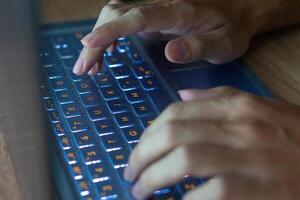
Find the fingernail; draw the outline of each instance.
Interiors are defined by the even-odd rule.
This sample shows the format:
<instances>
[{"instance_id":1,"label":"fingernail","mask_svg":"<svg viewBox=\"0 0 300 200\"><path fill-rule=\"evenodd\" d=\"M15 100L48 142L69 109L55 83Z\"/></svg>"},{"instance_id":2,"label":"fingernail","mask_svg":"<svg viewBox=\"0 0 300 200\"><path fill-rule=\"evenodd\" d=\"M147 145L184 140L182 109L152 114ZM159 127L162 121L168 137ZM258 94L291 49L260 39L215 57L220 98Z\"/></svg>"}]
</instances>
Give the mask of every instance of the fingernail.
<instances>
[{"instance_id":1,"label":"fingernail","mask_svg":"<svg viewBox=\"0 0 300 200\"><path fill-rule=\"evenodd\" d=\"M177 43L178 53L177 57L178 55L177 60L180 61L184 61L188 58L188 54L187 49L184 43L185 42L180 41L178 42Z\"/></svg>"},{"instance_id":2,"label":"fingernail","mask_svg":"<svg viewBox=\"0 0 300 200\"><path fill-rule=\"evenodd\" d=\"M142 200L143 198L143 194L139 185L140 184L135 184L132 189L131 194L132 192L133 197L139 200Z\"/></svg>"},{"instance_id":3,"label":"fingernail","mask_svg":"<svg viewBox=\"0 0 300 200\"><path fill-rule=\"evenodd\" d=\"M127 166L124 171L123 178L124 176L124 179L130 182L133 182L134 180L134 176L132 170L129 166Z\"/></svg>"},{"instance_id":4,"label":"fingernail","mask_svg":"<svg viewBox=\"0 0 300 200\"><path fill-rule=\"evenodd\" d=\"M92 32L88 34L83 38L81 39L81 43L84 44L90 43L95 37L97 35L93 32Z\"/></svg>"},{"instance_id":5,"label":"fingernail","mask_svg":"<svg viewBox=\"0 0 300 200\"><path fill-rule=\"evenodd\" d=\"M201 89L188 89L186 90L179 90L178 92L180 96L183 101L191 101L193 100L206 98L208 97L207 90Z\"/></svg>"},{"instance_id":6,"label":"fingernail","mask_svg":"<svg viewBox=\"0 0 300 200\"><path fill-rule=\"evenodd\" d=\"M84 64L84 60L82 56L79 56L79 57L75 64L73 69L73 73L77 75L81 74L82 68Z\"/></svg>"}]
</instances>

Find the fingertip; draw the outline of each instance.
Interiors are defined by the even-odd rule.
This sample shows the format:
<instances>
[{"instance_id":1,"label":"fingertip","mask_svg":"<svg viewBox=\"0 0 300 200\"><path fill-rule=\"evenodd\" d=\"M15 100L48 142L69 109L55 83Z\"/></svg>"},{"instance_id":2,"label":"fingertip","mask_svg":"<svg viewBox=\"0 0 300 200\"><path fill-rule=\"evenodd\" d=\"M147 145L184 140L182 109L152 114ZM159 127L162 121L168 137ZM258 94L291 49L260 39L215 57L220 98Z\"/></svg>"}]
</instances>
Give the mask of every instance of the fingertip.
<instances>
[{"instance_id":1,"label":"fingertip","mask_svg":"<svg viewBox=\"0 0 300 200\"><path fill-rule=\"evenodd\" d=\"M170 41L167 45L165 49L165 54L168 60L174 63L184 63L188 57L188 52L186 46L182 40L180 39L175 39L177 40Z\"/></svg>"},{"instance_id":2,"label":"fingertip","mask_svg":"<svg viewBox=\"0 0 300 200\"><path fill-rule=\"evenodd\" d=\"M127 166L124 171L123 175L124 179L130 182L133 182L134 180L134 176L132 172L132 168L131 170L130 166Z\"/></svg>"},{"instance_id":3,"label":"fingertip","mask_svg":"<svg viewBox=\"0 0 300 200\"><path fill-rule=\"evenodd\" d=\"M73 73L77 75L81 75L82 73L82 69L84 65L84 60L82 56L83 55L80 55L75 64L73 69Z\"/></svg>"},{"instance_id":4,"label":"fingertip","mask_svg":"<svg viewBox=\"0 0 300 200\"><path fill-rule=\"evenodd\" d=\"M206 90L192 89L188 89L186 90L179 90L178 92L180 96L183 101L189 101L197 99L199 99L205 96Z\"/></svg>"}]
</instances>

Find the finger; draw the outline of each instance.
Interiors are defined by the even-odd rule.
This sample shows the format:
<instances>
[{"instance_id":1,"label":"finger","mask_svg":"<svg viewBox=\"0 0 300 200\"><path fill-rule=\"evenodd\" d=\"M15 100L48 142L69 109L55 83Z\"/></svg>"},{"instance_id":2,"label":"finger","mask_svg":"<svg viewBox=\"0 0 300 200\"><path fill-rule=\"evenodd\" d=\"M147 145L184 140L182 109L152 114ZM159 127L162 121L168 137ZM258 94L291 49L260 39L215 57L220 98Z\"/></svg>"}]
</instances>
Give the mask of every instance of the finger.
<instances>
[{"instance_id":1,"label":"finger","mask_svg":"<svg viewBox=\"0 0 300 200\"><path fill-rule=\"evenodd\" d=\"M227 26L223 27L219 27L218 29L211 32L207 34L197 35L185 35L178 38L168 43L165 49L165 54L168 59L172 62L177 63L187 63L192 62L198 60L205 60L210 62L214 64L222 64L230 61L234 59L240 55L236 55L238 51L233 47L238 46L233 42L229 40L233 39L227 35L226 30L227 32ZM243 49L245 47L240 47Z\"/></svg>"},{"instance_id":2,"label":"finger","mask_svg":"<svg viewBox=\"0 0 300 200\"><path fill-rule=\"evenodd\" d=\"M158 32L139 32L135 35L137 35L142 38L147 39L158 39L162 37L162 34Z\"/></svg>"},{"instance_id":3,"label":"finger","mask_svg":"<svg viewBox=\"0 0 300 200\"><path fill-rule=\"evenodd\" d=\"M132 34L143 31L150 32L154 32L171 27L175 24L171 16L162 18L160 15L153 15L153 12L158 13L172 13L172 11L166 9L170 8L169 7L161 5L159 6L135 7L126 12L117 18L96 28L93 32L87 35L82 41L85 46L91 48L101 46L106 44L111 43L115 40L120 37L126 37Z\"/></svg>"},{"instance_id":4,"label":"finger","mask_svg":"<svg viewBox=\"0 0 300 200\"><path fill-rule=\"evenodd\" d=\"M99 46L96 48L90 48L84 47L81 52L81 53L74 67L73 72L78 75L81 75L89 71L95 64L97 62L101 63L103 54L106 49L110 46L110 44L106 44L106 45ZM108 4L102 9L97 21L93 29L94 30L98 27L108 22L113 20L119 16L123 13L127 11L130 7L125 5L122 3L118 1L113 1ZM100 67L99 70L101 69Z\"/></svg>"},{"instance_id":5,"label":"finger","mask_svg":"<svg viewBox=\"0 0 300 200\"><path fill-rule=\"evenodd\" d=\"M178 91L178 92L180 96L183 101L204 100L215 99L217 99L218 98L234 96L241 93L241 91L235 88L224 86L220 86L222 87L217 87L210 89L203 90L195 89L190 89L182 90Z\"/></svg>"},{"instance_id":6,"label":"finger","mask_svg":"<svg viewBox=\"0 0 300 200\"><path fill-rule=\"evenodd\" d=\"M221 200L224 195L224 186L223 179L220 177L214 177L202 185L193 190L190 191L184 195L183 200L195 200L199 199L208 200Z\"/></svg>"},{"instance_id":7,"label":"finger","mask_svg":"<svg viewBox=\"0 0 300 200\"><path fill-rule=\"evenodd\" d=\"M97 74L97 73L100 69L100 64L98 61L93 68L92 66L92 70L91 68L90 71L89 70L88 75L93 76Z\"/></svg>"},{"instance_id":8,"label":"finger","mask_svg":"<svg viewBox=\"0 0 300 200\"><path fill-rule=\"evenodd\" d=\"M210 145L208 146L190 145L188 146L178 147L163 158L154 163L144 170L139 177L132 190L133 195L138 199L144 199L160 188L167 187L178 182L187 174L188 174L194 177L211 177L215 175L221 175L229 173L236 173L247 174L255 165L244 158L249 154L245 151L237 151L234 149Z\"/></svg>"},{"instance_id":9,"label":"finger","mask_svg":"<svg viewBox=\"0 0 300 200\"><path fill-rule=\"evenodd\" d=\"M262 146L266 147L267 142L267 146L274 147L282 142L282 137L277 137L275 133L276 128L263 123L254 125L250 123L226 123L218 121L195 121L189 120L187 121L173 121L151 130L152 132L147 131L142 137L140 143L135 148L131 154L129 160L129 164L130 176L125 169L125 177L131 181L135 180L140 173L148 166L168 153L178 146L195 144L202 145L219 145L239 149L249 148L254 146L258 148ZM153 149L153 144L157 145Z\"/></svg>"},{"instance_id":10,"label":"finger","mask_svg":"<svg viewBox=\"0 0 300 200\"><path fill-rule=\"evenodd\" d=\"M116 41L114 42L108 47L107 51L111 53L112 52L113 52L116 47L117 43Z\"/></svg>"},{"instance_id":11,"label":"finger","mask_svg":"<svg viewBox=\"0 0 300 200\"><path fill-rule=\"evenodd\" d=\"M82 50L80 55L74 67L73 72L74 73L77 75L81 75L87 73L97 62L102 63L102 56L105 51L109 46L108 45L100 48L85 48Z\"/></svg>"}]
</instances>

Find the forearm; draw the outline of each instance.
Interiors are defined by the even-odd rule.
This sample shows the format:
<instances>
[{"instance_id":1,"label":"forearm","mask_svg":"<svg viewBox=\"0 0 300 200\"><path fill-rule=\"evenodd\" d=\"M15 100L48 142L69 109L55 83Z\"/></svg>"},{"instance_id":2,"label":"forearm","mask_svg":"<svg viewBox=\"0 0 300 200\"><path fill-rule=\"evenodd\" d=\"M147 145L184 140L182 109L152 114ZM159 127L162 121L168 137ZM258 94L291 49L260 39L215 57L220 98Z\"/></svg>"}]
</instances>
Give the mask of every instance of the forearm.
<instances>
[{"instance_id":1,"label":"forearm","mask_svg":"<svg viewBox=\"0 0 300 200\"><path fill-rule=\"evenodd\" d=\"M254 14L254 21L256 28L256 32L259 33L265 32L289 26L294 25L300 24L300 0L258 0L256 6Z\"/></svg>"}]
</instances>

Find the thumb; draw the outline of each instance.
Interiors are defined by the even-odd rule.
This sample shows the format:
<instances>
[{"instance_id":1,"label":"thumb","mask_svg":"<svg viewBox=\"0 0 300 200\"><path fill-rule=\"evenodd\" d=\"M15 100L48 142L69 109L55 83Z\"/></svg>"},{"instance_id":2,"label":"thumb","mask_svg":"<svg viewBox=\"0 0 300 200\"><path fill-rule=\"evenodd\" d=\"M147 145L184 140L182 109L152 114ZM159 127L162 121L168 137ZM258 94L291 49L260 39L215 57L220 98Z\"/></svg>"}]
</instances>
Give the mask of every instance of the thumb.
<instances>
[{"instance_id":1,"label":"thumb","mask_svg":"<svg viewBox=\"0 0 300 200\"><path fill-rule=\"evenodd\" d=\"M206 95L207 97L206 93L207 94L206 90L192 89L188 89L184 90L179 90L178 92L180 96L183 101L191 101L199 99L207 98Z\"/></svg>"},{"instance_id":2,"label":"thumb","mask_svg":"<svg viewBox=\"0 0 300 200\"><path fill-rule=\"evenodd\" d=\"M243 48L237 48L237 44L231 40L227 38L222 34L218 31L205 35L188 35L182 36L168 43L165 50L165 53L168 60L175 63L187 63L192 62L198 60L205 60L210 62L214 64L222 64L230 61L240 56L243 52Z\"/></svg>"}]
</instances>

